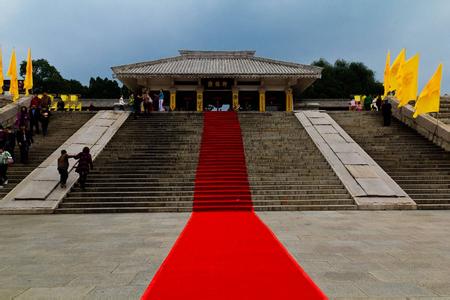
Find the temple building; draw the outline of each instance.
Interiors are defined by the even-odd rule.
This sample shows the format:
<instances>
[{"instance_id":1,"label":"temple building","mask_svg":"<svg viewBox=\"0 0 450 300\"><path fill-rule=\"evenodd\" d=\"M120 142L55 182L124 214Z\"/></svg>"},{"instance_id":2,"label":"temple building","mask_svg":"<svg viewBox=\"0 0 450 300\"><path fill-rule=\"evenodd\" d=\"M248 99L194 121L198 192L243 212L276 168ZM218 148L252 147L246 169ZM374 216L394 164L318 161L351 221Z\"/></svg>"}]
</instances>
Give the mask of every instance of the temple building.
<instances>
[{"instance_id":1,"label":"temple building","mask_svg":"<svg viewBox=\"0 0 450 300\"><path fill-rule=\"evenodd\" d=\"M235 109L254 110L263 112L267 110L292 111L294 106L293 92L294 88L302 91L312 84L315 80L321 77L321 68L313 66L264 58L255 56L255 51L202 51L180 50L179 56L144 62L112 67L114 76L121 81L129 88L134 91L145 89L153 95L161 89L165 92L165 101L169 100L170 110L193 111L202 111L208 107L229 107Z\"/></svg>"}]
</instances>

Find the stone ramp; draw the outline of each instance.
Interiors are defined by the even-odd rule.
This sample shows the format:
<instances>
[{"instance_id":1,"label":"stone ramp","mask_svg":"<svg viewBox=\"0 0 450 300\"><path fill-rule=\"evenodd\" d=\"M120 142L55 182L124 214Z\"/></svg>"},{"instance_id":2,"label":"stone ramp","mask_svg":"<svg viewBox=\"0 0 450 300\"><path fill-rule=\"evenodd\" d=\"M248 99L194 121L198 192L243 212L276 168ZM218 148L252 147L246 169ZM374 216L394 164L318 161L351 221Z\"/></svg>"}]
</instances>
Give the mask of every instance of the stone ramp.
<instances>
[{"instance_id":1,"label":"stone ramp","mask_svg":"<svg viewBox=\"0 0 450 300\"><path fill-rule=\"evenodd\" d=\"M402 123L394 119L390 127L382 127L382 115L372 112L329 112L330 116L346 130L352 137L403 189L417 204L417 209L450 209L450 153L444 150Z\"/></svg>"},{"instance_id":2,"label":"stone ramp","mask_svg":"<svg viewBox=\"0 0 450 300\"><path fill-rule=\"evenodd\" d=\"M239 117L243 136L249 180L251 188L253 205L255 210L348 210L357 208L354 201L320 152L314 144L306 131L292 113L278 112L270 113L240 113Z\"/></svg>"},{"instance_id":3,"label":"stone ramp","mask_svg":"<svg viewBox=\"0 0 450 300\"><path fill-rule=\"evenodd\" d=\"M89 174L86 191L82 191L78 188L74 188L64 200L57 211L59 213L100 213L123 212L168 212L191 211L194 191L194 181L196 172L203 122L203 114L195 113L154 113L147 117L141 117L136 120L129 118L107 146L95 162L95 170Z\"/></svg>"},{"instance_id":4,"label":"stone ramp","mask_svg":"<svg viewBox=\"0 0 450 300\"><path fill-rule=\"evenodd\" d=\"M411 199L367 153L325 112L309 111L295 113L297 117L328 162L358 205L358 209L370 210L383 209L416 209L416 204Z\"/></svg>"},{"instance_id":5,"label":"stone ramp","mask_svg":"<svg viewBox=\"0 0 450 300\"><path fill-rule=\"evenodd\" d=\"M15 150L15 162L8 170L9 183L0 190L0 199L3 198L37 167L54 151L61 145L96 113L84 112L52 112L52 116L49 123L49 127L48 136L44 137L42 135L42 130L40 135L33 135L34 142L29 152L29 163L25 164L20 163L20 152L17 144Z\"/></svg>"}]
</instances>

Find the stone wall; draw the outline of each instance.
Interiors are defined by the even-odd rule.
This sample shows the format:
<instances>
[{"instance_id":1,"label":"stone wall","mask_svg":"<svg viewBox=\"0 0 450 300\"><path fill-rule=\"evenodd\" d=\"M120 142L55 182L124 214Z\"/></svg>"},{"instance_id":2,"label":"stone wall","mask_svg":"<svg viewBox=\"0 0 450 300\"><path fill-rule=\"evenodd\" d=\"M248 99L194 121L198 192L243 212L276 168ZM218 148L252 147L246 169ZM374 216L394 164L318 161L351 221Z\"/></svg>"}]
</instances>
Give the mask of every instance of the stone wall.
<instances>
[{"instance_id":1,"label":"stone wall","mask_svg":"<svg viewBox=\"0 0 450 300\"><path fill-rule=\"evenodd\" d=\"M27 96L29 97L24 97L20 98L17 102L10 103L0 108L0 122L4 127L9 125L13 125L16 119L17 112L18 112L20 107L23 106L29 107L31 100L31 96Z\"/></svg>"},{"instance_id":2,"label":"stone wall","mask_svg":"<svg viewBox=\"0 0 450 300\"><path fill-rule=\"evenodd\" d=\"M405 124L414 129L419 133L437 145L443 148L447 151L450 151L450 126L427 114L421 115L414 119L413 117L414 111L413 107L409 104L401 108L397 108L398 104L397 100L393 98L388 99L392 105L393 116Z\"/></svg>"}]
</instances>

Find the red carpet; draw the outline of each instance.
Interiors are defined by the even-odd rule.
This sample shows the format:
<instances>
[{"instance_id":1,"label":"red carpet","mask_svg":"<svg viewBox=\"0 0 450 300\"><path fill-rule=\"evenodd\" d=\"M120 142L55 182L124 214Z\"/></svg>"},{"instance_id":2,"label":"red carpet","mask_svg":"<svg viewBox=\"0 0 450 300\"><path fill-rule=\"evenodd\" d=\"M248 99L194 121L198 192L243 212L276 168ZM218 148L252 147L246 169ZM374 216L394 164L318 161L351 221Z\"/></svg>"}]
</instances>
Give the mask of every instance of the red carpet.
<instances>
[{"instance_id":1,"label":"red carpet","mask_svg":"<svg viewBox=\"0 0 450 300\"><path fill-rule=\"evenodd\" d=\"M168 299L225 299L229 300L248 299L326 299L326 297L309 278L269 229L253 212L240 127L236 113L225 112L204 113L204 128L196 179L193 214L168 256L161 266L141 299L163 300Z\"/></svg>"}]
</instances>

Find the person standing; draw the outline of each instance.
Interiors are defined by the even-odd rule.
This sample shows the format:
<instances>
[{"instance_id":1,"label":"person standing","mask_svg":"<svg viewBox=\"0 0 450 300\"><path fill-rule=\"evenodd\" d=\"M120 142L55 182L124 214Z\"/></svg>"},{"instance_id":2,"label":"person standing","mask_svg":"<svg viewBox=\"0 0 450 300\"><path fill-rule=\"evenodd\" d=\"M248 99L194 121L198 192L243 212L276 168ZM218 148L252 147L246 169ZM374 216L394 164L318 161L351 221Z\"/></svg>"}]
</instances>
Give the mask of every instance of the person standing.
<instances>
[{"instance_id":1,"label":"person standing","mask_svg":"<svg viewBox=\"0 0 450 300\"><path fill-rule=\"evenodd\" d=\"M384 125L385 126L390 126L391 122L392 112L392 106L388 100L386 98L383 103L381 107L383 117Z\"/></svg>"},{"instance_id":2,"label":"person standing","mask_svg":"<svg viewBox=\"0 0 450 300\"><path fill-rule=\"evenodd\" d=\"M15 150L16 140L16 134L11 126L9 126L6 128L6 132L5 145L4 150L9 152L11 155L14 160L15 158L15 153L14 155Z\"/></svg>"},{"instance_id":3,"label":"person standing","mask_svg":"<svg viewBox=\"0 0 450 300\"><path fill-rule=\"evenodd\" d=\"M48 128L50 116L48 109L43 109L40 115L40 120L42 128L43 135L44 137L47 136L48 130Z\"/></svg>"},{"instance_id":4,"label":"person standing","mask_svg":"<svg viewBox=\"0 0 450 300\"><path fill-rule=\"evenodd\" d=\"M30 108L29 113L30 127L30 131L33 135L34 131L34 128L36 128L36 134L39 134L40 132L39 128L40 114L39 108L36 106L34 105Z\"/></svg>"},{"instance_id":5,"label":"person standing","mask_svg":"<svg viewBox=\"0 0 450 300\"><path fill-rule=\"evenodd\" d=\"M28 163L28 158L29 148L33 142L33 139L29 131L28 132L25 126L21 126L19 131L17 135L17 142L20 150L21 162L24 164Z\"/></svg>"},{"instance_id":6,"label":"person standing","mask_svg":"<svg viewBox=\"0 0 450 300\"><path fill-rule=\"evenodd\" d=\"M85 190L85 185L89 171L93 169L93 163L92 158L90 154L90 150L88 147L84 147L82 151L83 152L81 152L74 156L69 156L75 158L73 159L78 159L78 163L76 168L76 172L79 174L79 178L78 182L82 190Z\"/></svg>"},{"instance_id":7,"label":"person standing","mask_svg":"<svg viewBox=\"0 0 450 300\"><path fill-rule=\"evenodd\" d=\"M128 103L128 104L132 113L134 114L135 112L134 107L135 109L134 104L134 95L133 93L129 96Z\"/></svg>"},{"instance_id":8,"label":"person standing","mask_svg":"<svg viewBox=\"0 0 450 300\"><path fill-rule=\"evenodd\" d=\"M365 111L369 111L371 110L371 106L373 98L369 95L365 97L364 102L364 109Z\"/></svg>"},{"instance_id":9,"label":"person standing","mask_svg":"<svg viewBox=\"0 0 450 300\"><path fill-rule=\"evenodd\" d=\"M41 110L47 109L48 110L50 108L51 104L51 99L45 91L43 94L43 96L41 100Z\"/></svg>"},{"instance_id":10,"label":"person standing","mask_svg":"<svg viewBox=\"0 0 450 300\"><path fill-rule=\"evenodd\" d=\"M7 151L5 151L3 146L0 146L0 185L2 188L4 184L8 184L7 172L9 164L13 163L12 155Z\"/></svg>"},{"instance_id":11,"label":"person standing","mask_svg":"<svg viewBox=\"0 0 450 300\"><path fill-rule=\"evenodd\" d=\"M141 112L142 96L139 94L137 94L134 100L134 118L137 118L135 117L140 116Z\"/></svg>"},{"instance_id":12,"label":"person standing","mask_svg":"<svg viewBox=\"0 0 450 300\"><path fill-rule=\"evenodd\" d=\"M69 162L68 160L70 156L68 155L66 150L61 150L61 156L58 158L57 163L57 169L60 175L60 184L61 188L65 188L66 187L66 183L68 178L68 174Z\"/></svg>"},{"instance_id":13,"label":"person standing","mask_svg":"<svg viewBox=\"0 0 450 300\"><path fill-rule=\"evenodd\" d=\"M35 92L33 96L33 97L30 103L30 108L34 106L36 107L40 107L41 103L40 102L41 100Z\"/></svg>"},{"instance_id":14,"label":"person standing","mask_svg":"<svg viewBox=\"0 0 450 300\"><path fill-rule=\"evenodd\" d=\"M160 89L159 98L159 111L164 111L164 106L163 108L164 100L164 93L162 89Z\"/></svg>"}]
</instances>

